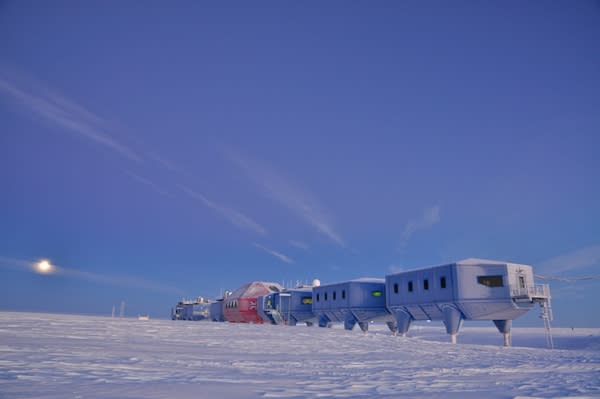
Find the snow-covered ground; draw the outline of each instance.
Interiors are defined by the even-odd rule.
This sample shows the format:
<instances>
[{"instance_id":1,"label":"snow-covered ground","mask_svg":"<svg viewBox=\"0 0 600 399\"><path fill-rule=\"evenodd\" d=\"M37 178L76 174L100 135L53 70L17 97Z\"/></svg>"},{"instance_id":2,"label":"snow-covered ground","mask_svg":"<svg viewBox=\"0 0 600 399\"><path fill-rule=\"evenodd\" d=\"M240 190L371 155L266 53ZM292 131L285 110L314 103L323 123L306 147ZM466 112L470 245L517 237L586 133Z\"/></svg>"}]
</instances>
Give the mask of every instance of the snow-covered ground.
<instances>
[{"instance_id":1,"label":"snow-covered ground","mask_svg":"<svg viewBox=\"0 0 600 399\"><path fill-rule=\"evenodd\" d=\"M457 346L450 344L441 325L415 326L406 338L392 336L384 326L374 325L366 336L360 330L344 331L339 325L332 329L160 320L115 319L99 317L45 314L0 312L0 398L215 398L377 398L381 397L440 398L600 397L600 329L554 329L555 350L546 350L543 329L513 328L513 348L501 348L502 336L493 328L463 326Z\"/></svg>"}]
</instances>

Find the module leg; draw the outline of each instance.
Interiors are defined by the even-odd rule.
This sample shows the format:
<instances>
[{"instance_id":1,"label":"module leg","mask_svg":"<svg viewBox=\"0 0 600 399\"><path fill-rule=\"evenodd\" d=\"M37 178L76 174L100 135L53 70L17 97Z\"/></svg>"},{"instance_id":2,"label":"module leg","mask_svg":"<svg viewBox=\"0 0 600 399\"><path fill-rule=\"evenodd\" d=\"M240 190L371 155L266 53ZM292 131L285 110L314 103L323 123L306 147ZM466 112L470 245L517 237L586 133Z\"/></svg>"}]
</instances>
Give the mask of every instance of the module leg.
<instances>
[{"instance_id":1,"label":"module leg","mask_svg":"<svg viewBox=\"0 0 600 399\"><path fill-rule=\"evenodd\" d=\"M503 334L503 339L505 348L506 347L510 347L511 345L511 334L512 320L493 320L493 321L497 328L499 332Z\"/></svg>"},{"instance_id":2,"label":"module leg","mask_svg":"<svg viewBox=\"0 0 600 399\"><path fill-rule=\"evenodd\" d=\"M451 343L456 344L457 340L457 336L460 328L462 324L462 313L456 308L452 306L448 306L443 309L443 321L446 328L446 332L451 336Z\"/></svg>"}]
</instances>

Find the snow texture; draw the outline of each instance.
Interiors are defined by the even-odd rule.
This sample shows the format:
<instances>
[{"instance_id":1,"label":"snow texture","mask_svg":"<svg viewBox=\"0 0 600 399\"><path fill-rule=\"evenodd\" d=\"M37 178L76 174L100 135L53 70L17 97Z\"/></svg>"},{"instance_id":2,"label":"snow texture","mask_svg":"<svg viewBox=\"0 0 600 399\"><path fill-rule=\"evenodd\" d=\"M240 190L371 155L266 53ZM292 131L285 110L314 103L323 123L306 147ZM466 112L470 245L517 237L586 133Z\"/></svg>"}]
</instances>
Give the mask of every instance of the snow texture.
<instances>
[{"instance_id":1,"label":"snow texture","mask_svg":"<svg viewBox=\"0 0 600 399\"><path fill-rule=\"evenodd\" d=\"M521 398L600 397L600 329L557 329L554 336L557 349L547 350L542 328L513 328L513 348L501 347L502 337L494 327L462 327L458 345L450 344L441 324L414 325L407 338L392 336L385 326L374 324L366 335L359 331L345 331L339 326L329 329L300 326L295 327L161 320L114 319L102 317L44 314L0 312L0 398L195 398L397 398Z\"/></svg>"}]
</instances>

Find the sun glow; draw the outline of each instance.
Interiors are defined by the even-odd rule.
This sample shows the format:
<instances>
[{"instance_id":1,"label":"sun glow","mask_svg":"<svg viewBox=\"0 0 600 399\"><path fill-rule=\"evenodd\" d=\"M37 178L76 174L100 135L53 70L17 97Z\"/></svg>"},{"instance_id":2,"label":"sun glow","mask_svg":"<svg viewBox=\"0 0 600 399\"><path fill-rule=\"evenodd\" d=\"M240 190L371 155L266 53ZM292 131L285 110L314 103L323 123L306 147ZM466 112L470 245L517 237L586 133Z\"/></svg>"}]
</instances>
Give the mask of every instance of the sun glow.
<instances>
[{"instance_id":1,"label":"sun glow","mask_svg":"<svg viewBox=\"0 0 600 399\"><path fill-rule=\"evenodd\" d=\"M52 272L53 270L53 265L47 260L41 260L35 265L36 269L39 273L42 273L47 274Z\"/></svg>"}]
</instances>

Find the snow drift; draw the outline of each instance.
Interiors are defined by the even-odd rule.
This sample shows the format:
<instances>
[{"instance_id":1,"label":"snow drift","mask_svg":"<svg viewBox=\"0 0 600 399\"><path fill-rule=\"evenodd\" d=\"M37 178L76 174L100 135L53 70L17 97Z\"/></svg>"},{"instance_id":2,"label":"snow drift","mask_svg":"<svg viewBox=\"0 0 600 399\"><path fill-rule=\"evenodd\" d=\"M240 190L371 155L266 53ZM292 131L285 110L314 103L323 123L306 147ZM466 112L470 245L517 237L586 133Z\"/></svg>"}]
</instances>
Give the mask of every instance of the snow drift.
<instances>
[{"instance_id":1,"label":"snow drift","mask_svg":"<svg viewBox=\"0 0 600 399\"><path fill-rule=\"evenodd\" d=\"M0 398L332 398L336 397L353 398L505 398L528 397L600 397L600 329L555 329L555 350L546 350L543 329L513 328L513 348L503 348L494 327L464 327L457 346L449 343L443 325L415 325L407 338L392 336L385 325L372 325L369 333L343 330L340 325L330 329L285 326L156 320L114 319L102 317L0 312Z\"/></svg>"}]
</instances>

